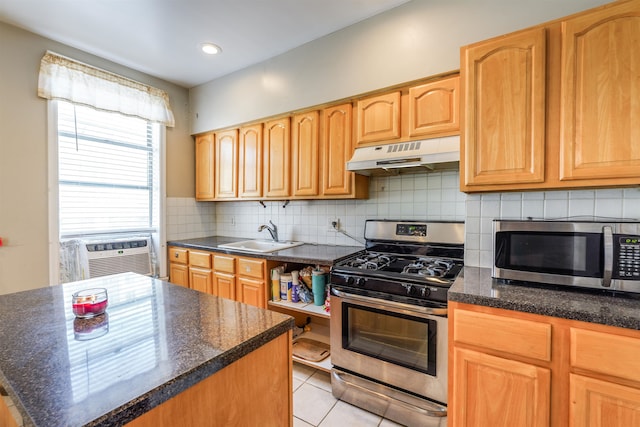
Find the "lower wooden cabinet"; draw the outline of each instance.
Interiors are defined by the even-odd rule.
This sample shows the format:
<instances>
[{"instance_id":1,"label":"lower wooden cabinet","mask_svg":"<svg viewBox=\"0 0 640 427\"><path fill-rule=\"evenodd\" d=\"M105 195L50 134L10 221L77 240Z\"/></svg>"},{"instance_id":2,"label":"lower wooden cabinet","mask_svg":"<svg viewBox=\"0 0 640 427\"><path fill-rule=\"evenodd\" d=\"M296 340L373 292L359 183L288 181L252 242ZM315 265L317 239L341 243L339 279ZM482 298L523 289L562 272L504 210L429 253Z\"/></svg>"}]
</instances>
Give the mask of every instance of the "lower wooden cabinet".
<instances>
[{"instance_id":1,"label":"lower wooden cabinet","mask_svg":"<svg viewBox=\"0 0 640 427\"><path fill-rule=\"evenodd\" d=\"M615 427L640 426L640 331L500 309L449 302L449 425L454 427L477 426L507 427L514 426L589 427L598 426Z\"/></svg>"},{"instance_id":2,"label":"lower wooden cabinet","mask_svg":"<svg viewBox=\"0 0 640 427\"><path fill-rule=\"evenodd\" d=\"M494 356L481 352L457 348L454 355L455 404L452 409L456 412L454 416L460 426L502 426L545 427L549 425L550 407L550 370L530 364Z\"/></svg>"},{"instance_id":3,"label":"lower wooden cabinet","mask_svg":"<svg viewBox=\"0 0 640 427\"><path fill-rule=\"evenodd\" d=\"M267 294L266 290L268 274L268 270L279 263L263 259L237 256L227 254L182 248L169 247L170 267L170 282L224 298L230 299L263 308L267 306Z\"/></svg>"}]
</instances>

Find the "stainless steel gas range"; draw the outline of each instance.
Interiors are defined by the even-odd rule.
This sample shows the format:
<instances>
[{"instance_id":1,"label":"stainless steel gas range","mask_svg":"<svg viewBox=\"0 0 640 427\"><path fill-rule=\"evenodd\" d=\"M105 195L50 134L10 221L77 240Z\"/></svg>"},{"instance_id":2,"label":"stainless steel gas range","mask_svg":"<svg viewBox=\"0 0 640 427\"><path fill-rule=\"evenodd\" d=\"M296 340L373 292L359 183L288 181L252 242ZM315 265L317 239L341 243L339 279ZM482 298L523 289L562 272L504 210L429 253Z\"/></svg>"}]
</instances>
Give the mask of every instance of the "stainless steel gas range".
<instances>
[{"instance_id":1,"label":"stainless steel gas range","mask_svg":"<svg viewBox=\"0 0 640 427\"><path fill-rule=\"evenodd\" d=\"M464 241L464 222L439 222L368 220L365 225L366 249L336 263L330 275L332 313L330 326L332 363L332 391L335 397L402 424L435 427L447 426L447 291L463 267Z\"/></svg>"}]
</instances>

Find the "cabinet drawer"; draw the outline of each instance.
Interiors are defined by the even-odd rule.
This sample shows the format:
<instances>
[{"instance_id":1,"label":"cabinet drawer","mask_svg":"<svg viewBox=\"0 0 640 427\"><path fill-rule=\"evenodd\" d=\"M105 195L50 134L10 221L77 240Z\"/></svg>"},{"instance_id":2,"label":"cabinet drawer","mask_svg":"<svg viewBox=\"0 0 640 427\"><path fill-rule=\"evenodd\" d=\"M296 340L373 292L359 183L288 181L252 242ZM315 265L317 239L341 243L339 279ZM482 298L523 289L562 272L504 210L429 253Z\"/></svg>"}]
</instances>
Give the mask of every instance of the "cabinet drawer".
<instances>
[{"instance_id":1,"label":"cabinet drawer","mask_svg":"<svg viewBox=\"0 0 640 427\"><path fill-rule=\"evenodd\" d=\"M231 274L235 274L235 258L230 256L216 255L214 257L214 268L216 271L229 273Z\"/></svg>"},{"instance_id":2,"label":"cabinet drawer","mask_svg":"<svg viewBox=\"0 0 640 427\"><path fill-rule=\"evenodd\" d=\"M242 258L238 258L238 274L242 276L252 277L259 279L264 279L264 267L265 261L261 260Z\"/></svg>"},{"instance_id":3,"label":"cabinet drawer","mask_svg":"<svg viewBox=\"0 0 640 427\"><path fill-rule=\"evenodd\" d=\"M465 310L456 310L454 320L454 342L459 343L464 343L512 354L545 361L549 361L551 357L551 325L534 321L512 318L504 316L474 312Z\"/></svg>"},{"instance_id":4,"label":"cabinet drawer","mask_svg":"<svg viewBox=\"0 0 640 427\"><path fill-rule=\"evenodd\" d=\"M592 331L575 328L571 328L571 365L574 367L640 382L640 346L640 339L631 337L617 335L610 333Z\"/></svg>"},{"instance_id":5,"label":"cabinet drawer","mask_svg":"<svg viewBox=\"0 0 640 427\"><path fill-rule=\"evenodd\" d=\"M189 253L189 265L202 268L211 269L212 265L212 254L207 252L194 251L192 249Z\"/></svg>"},{"instance_id":6,"label":"cabinet drawer","mask_svg":"<svg viewBox=\"0 0 640 427\"><path fill-rule=\"evenodd\" d=\"M169 250L169 259L171 263L187 264L188 262L188 250L183 248L170 247Z\"/></svg>"}]
</instances>

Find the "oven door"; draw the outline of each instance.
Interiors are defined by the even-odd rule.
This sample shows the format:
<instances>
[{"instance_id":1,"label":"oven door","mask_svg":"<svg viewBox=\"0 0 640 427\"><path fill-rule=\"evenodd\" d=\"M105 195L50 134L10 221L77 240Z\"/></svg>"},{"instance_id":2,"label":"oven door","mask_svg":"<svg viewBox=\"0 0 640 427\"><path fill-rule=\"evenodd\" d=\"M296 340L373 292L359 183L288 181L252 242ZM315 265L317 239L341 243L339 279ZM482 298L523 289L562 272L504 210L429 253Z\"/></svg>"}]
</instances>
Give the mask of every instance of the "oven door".
<instances>
[{"instance_id":1,"label":"oven door","mask_svg":"<svg viewBox=\"0 0 640 427\"><path fill-rule=\"evenodd\" d=\"M330 328L332 364L337 368L446 404L447 400L447 319L444 315L434 315L433 312L446 314L446 309L440 308L434 309L348 293L345 289L332 287L332 308Z\"/></svg>"}]
</instances>

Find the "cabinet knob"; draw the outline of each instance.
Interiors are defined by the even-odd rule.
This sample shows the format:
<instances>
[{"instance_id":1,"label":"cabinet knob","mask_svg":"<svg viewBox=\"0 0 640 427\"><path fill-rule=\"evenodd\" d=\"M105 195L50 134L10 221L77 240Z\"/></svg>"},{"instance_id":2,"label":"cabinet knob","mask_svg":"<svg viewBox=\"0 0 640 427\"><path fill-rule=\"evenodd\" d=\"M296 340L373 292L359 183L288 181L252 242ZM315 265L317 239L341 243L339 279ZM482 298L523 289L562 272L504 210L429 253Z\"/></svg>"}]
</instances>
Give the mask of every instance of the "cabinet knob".
<instances>
[{"instance_id":1,"label":"cabinet knob","mask_svg":"<svg viewBox=\"0 0 640 427\"><path fill-rule=\"evenodd\" d=\"M175 252L174 255L175 258L179 258L179 253L177 252Z\"/></svg>"}]
</instances>

